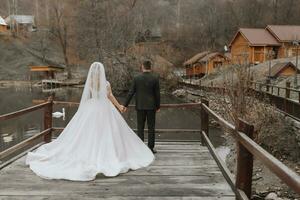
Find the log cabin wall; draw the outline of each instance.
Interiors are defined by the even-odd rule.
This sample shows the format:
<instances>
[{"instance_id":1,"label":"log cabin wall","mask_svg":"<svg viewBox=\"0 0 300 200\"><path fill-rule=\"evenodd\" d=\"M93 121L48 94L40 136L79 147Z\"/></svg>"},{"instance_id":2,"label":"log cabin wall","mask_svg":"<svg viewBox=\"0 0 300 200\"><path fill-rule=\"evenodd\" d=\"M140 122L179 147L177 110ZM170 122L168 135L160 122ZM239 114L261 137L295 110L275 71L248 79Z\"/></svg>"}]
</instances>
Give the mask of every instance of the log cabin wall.
<instances>
[{"instance_id":1,"label":"log cabin wall","mask_svg":"<svg viewBox=\"0 0 300 200\"><path fill-rule=\"evenodd\" d=\"M287 67L280 71L281 72L277 75L280 76L290 76L295 75L296 71L295 68L294 68L290 66L288 67Z\"/></svg>"},{"instance_id":2,"label":"log cabin wall","mask_svg":"<svg viewBox=\"0 0 300 200\"><path fill-rule=\"evenodd\" d=\"M279 48L278 57L279 58L283 58L292 57L296 56L297 48L290 43L288 42L285 42L281 44L283 45ZM300 55L300 47L298 50L298 55Z\"/></svg>"},{"instance_id":3,"label":"log cabin wall","mask_svg":"<svg viewBox=\"0 0 300 200\"><path fill-rule=\"evenodd\" d=\"M225 64L228 64L226 63L226 59L225 57L221 55L218 55L214 57L209 60L207 64L207 72L204 72L208 74L209 74L216 70L217 69L221 67ZM205 67L206 69L206 66Z\"/></svg>"},{"instance_id":4,"label":"log cabin wall","mask_svg":"<svg viewBox=\"0 0 300 200\"><path fill-rule=\"evenodd\" d=\"M225 57L220 54L213 57L212 57L206 61L201 61L193 64L186 67L186 75L189 77L193 76L197 77L201 77L205 75L205 74L209 74L216 70L216 69L221 67L229 63L229 60Z\"/></svg>"},{"instance_id":5,"label":"log cabin wall","mask_svg":"<svg viewBox=\"0 0 300 200\"><path fill-rule=\"evenodd\" d=\"M249 46L249 42L240 34L242 33L238 33L238 34L232 43L231 49L232 63L235 64L243 63L245 60L249 60L249 61L253 60L253 51L252 47ZM244 55L242 54L246 54ZM247 57L246 55L247 54Z\"/></svg>"},{"instance_id":6,"label":"log cabin wall","mask_svg":"<svg viewBox=\"0 0 300 200\"><path fill-rule=\"evenodd\" d=\"M251 64L257 64L262 63L268 60L269 60L268 53L269 51L274 50L279 48L274 46L251 45L247 40L241 33L238 33L238 34L235 39L232 43L231 49L232 63L233 64L241 64L247 62ZM277 56L278 55L273 56L276 58Z\"/></svg>"},{"instance_id":7,"label":"log cabin wall","mask_svg":"<svg viewBox=\"0 0 300 200\"><path fill-rule=\"evenodd\" d=\"M4 25L0 25L0 33L4 33L7 32L7 26Z\"/></svg>"}]
</instances>

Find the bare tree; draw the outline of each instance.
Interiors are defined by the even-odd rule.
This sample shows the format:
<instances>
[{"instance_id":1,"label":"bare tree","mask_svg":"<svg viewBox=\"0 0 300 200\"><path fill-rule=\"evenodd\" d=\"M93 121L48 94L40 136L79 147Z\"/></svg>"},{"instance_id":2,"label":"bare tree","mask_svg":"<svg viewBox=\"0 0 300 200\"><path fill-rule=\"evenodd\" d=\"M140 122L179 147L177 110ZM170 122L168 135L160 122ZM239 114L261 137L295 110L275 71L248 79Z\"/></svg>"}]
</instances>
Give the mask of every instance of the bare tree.
<instances>
[{"instance_id":1,"label":"bare tree","mask_svg":"<svg viewBox=\"0 0 300 200\"><path fill-rule=\"evenodd\" d=\"M250 85L251 78L250 65L248 61L248 55L245 54L241 55L238 64L230 66L231 68L231 73L224 77L224 90L225 88L224 100L221 102L229 117L232 120L237 127L238 125L239 119L248 120L247 116L248 116L249 111L253 105L254 99L253 95L249 89Z\"/></svg>"},{"instance_id":2,"label":"bare tree","mask_svg":"<svg viewBox=\"0 0 300 200\"><path fill-rule=\"evenodd\" d=\"M53 0L51 7L53 16L51 17L50 32L54 37L61 49L63 54L64 62L67 72L67 77L68 79L72 78L71 69L71 67L69 63L68 52L70 44L69 45L70 37L69 39L70 34L69 32L70 28L70 24L66 21L68 21L66 13L66 8L65 10L64 4L57 0Z\"/></svg>"},{"instance_id":3,"label":"bare tree","mask_svg":"<svg viewBox=\"0 0 300 200\"><path fill-rule=\"evenodd\" d=\"M111 83L113 87L117 84L120 89L128 82L130 72L129 68L132 56L127 54L128 48L134 44L136 29L132 12L136 6L138 1L126 0L127 1L114 0L110 1L104 0L86 0L82 1L78 16L78 26L76 30L78 39L77 38L78 44L77 49L81 56L86 58L86 60L97 60L102 62L105 64L108 76L113 75L115 76L111 76ZM113 78L117 81L112 81Z\"/></svg>"}]
</instances>

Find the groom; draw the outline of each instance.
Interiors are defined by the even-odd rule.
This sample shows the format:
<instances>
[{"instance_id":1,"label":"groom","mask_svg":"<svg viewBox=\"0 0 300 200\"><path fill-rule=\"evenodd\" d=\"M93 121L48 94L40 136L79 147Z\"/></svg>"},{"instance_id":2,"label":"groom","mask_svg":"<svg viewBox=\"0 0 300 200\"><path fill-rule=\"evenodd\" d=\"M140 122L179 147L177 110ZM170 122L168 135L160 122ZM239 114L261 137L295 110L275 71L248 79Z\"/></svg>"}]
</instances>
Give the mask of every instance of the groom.
<instances>
[{"instance_id":1,"label":"groom","mask_svg":"<svg viewBox=\"0 0 300 200\"><path fill-rule=\"evenodd\" d=\"M156 112L160 112L160 94L159 77L152 73L152 65L150 61L144 61L142 65L142 73L134 78L131 88L129 92L124 107L125 105L125 112L133 96L135 95L135 100L137 115L137 124L138 128L137 132L142 141L144 141L144 132L145 122L147 119L148 131L148 146L154 154L157 151L154 149L155 141L155 120Z\"/></svg>"}]
</instances>

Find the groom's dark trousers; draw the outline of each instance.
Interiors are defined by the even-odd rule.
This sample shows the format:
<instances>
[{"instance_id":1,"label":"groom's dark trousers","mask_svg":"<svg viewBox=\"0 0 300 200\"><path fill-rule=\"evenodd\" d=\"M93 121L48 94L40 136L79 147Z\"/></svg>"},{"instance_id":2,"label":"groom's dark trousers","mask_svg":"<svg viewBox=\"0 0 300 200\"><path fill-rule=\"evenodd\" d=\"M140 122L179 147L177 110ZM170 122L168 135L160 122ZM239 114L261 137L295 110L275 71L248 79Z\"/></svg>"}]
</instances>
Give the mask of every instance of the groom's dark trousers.
<instances>
[{"instance_id":1,"label":"groom's dark trousers","mask_svg":"<svg viewBox=\"0 0 300 200\"><path fill-rule=\"evenodd\" d=\"M135 99L137 115L138 136L144 141L144 131L145 123L147 120L148 130L148 145L150 149L153 149L155 144L155 118L156 112L160 107L160 94L159 77L151 72L144 72L134 78L133 82L128 94L126 101L124 105L126 107L128 106L133 96L135 95Z\"/></svg>"},{"instance_id":2,"label":"groom's dark trousers","mask_svg":"<svg viewBox=\"0 0 300 200\"><path fill-rule=\"evenodd\" d=\"M156 110L137 110L137 128L138 136L142 139L140 140L144 141L144 129L146 120L147 120L148 130L148 146L151 150L152 149L154 148L155 140L155 120Z\"/></svg>"}]
</instances>

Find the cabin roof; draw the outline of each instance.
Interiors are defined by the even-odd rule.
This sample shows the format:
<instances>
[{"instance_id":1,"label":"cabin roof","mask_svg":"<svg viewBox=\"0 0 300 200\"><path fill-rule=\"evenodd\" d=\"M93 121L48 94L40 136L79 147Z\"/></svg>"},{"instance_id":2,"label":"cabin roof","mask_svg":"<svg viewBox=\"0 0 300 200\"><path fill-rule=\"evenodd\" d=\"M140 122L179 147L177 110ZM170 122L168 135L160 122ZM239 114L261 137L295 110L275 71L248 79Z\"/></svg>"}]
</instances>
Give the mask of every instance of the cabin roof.
<instances>
[{"instance_id":1,"label":"cabin roof","mask_svg":"<svg viewBox=\"0 0 300 200\"><path fill-rule=\"evenodd\" d=\"M201 62L206 62L212 59L217 56L221 56L225 58L225 56L218 52L214 52L210 53L205 56L198 61Z\"/></svg>"},{"instance_id":2,"label":"cabin roof","mask_svg":"<svg viewBox=\"0 0 300 200\"><path fill-rule=\"evenodd\" d=\"M250 46L280 46L280 44L266 29L256 28L240 28L231 41L229 46L232 46L232 44L237 36L240 34L248 41Z\"/></svg>"},{"instance_id":3,"label":"cabin roof","mask_svg":"<svg viewBox=\"0 0 300 200\"><path fill-rule=\"evenodd\" d=\"M58 66L53 66L49 65L47 66L28 66L30 67L30 71L60 71L64 70L64 67Z\"/></svg>"},{"instance_id":4,"label":"cabin roof","mask_svg":"<svg viewBox=\"0 0 300 200\"><path fill-rule=\"evenodd\" d=\"M7 25L4 19L0 16L0 25L2 25L6 26Z\"/></svg>"},{"instance_id":5,"label":"cabin roof","mask_svg":"<svg viewBox=\"0 0 300 200\"><path fill-rule=\"evenodd\" d=\"M279 75L277 74L280 74L281 71L288 67L292 67L293 68L299 72L300 70L296 68L296 66L291 62L281 62L283 63L278 63L273 66L272 66L270 74L271 77L275 77ZM268 75L268 72L267 73Z\"/></svg>"},{"instance_id":6,"label":"cabin roof","mask_svg":"<svg viewBox=\"0 0 300 200\"><path fill-rule=\"evenodd\" d=\"M10 24L11 20L13 20L20 24L34 24L34 16L28 15L12 15L8 16L5 20L5 22L8 24Z\"/></svg>"},{"instance_id":7,"label":"cabin roof","mask_svg":"<svg viewBox=\"0 0 300 200\"><path fill-rule=\"evenodd\" d=\"M199 53L195 55L191 58L185 62L184 61L184 66L190 65L195 63L199 60L211 52L207 51L204 51L204 52Z\"/></svg>"},{"instance_id":8,"label":"cabin roof","mask_svg":"<svg viewBox=\"0 0 300 200\"><path fill-rule=\"evenodd\" d=\"M300 26L294 25L268 25L266 28L278 41L283 42L291 42L294 40L300 40Z\"/></svg>"}]
</instances>

